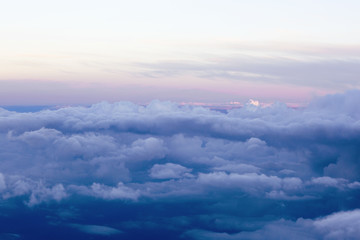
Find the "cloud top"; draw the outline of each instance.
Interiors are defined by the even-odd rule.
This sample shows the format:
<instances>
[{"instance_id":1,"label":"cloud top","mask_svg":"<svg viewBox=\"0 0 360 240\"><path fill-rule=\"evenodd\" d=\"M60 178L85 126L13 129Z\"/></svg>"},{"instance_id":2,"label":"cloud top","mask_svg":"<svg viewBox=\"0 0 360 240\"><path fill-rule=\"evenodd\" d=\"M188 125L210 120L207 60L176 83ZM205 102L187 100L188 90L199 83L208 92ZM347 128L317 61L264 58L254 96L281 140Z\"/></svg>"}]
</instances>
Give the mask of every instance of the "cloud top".
<instances>
[{"instance_id":1,"label":"cloud top","mask_svg":"<svg viewBox=\"0 0 360 240\"><path fill-rule=\"evenodd\" d=\"M175 239L182 237L197 239L260 239L264 234L273 240L291 234L301 239L352 239L359 234L355 227L358 223L360 178L359 149L360 137L360 112L357 106L360 94L357 89L346 93L317 98L305 108L294 109L280 103L265 107L253 102L242 108L230 110L224 113L194 106L180 106L170 102L154 101L146 107L127 102L111 103L102 102L88 107L73 107L29 113L20 113L0 109L0 183L1 209L25 214L24 209L32 209L32 213L47 214L42 227L56 229L69 228L74 230L73 234L88 234L112 236L118 234L125 239L141 237L135 230L141 229L152 236L161 229L164 236ZM15 234L35 234L15 227ZM0 219L5 224L9 219L5 214ZM94 204L88 211L85 204Z\"/></svg>"}]
</instances>

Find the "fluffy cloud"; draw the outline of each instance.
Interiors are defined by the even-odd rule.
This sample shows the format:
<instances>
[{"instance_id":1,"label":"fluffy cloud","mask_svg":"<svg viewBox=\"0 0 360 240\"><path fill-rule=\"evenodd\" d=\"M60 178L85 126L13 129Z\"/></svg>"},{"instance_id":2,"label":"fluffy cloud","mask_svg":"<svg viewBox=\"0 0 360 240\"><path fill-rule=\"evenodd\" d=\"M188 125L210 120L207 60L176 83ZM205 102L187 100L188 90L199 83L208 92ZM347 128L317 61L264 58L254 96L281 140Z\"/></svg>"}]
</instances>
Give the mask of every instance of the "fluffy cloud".
<instances>
[{"instance_id":1,"label":"fluffy cloud","mask_svg":"<svg viewBox=\"0 0 360 240\"><path fill-rule=\"evenodd\" d=\"M143 239L136 229L141 228L144 234L158 238L178 239L182 237L201 239L258 239L265 234L274 239L291 234L299 239L340 239L344 236L349 239L358 234L354 226L358 219L360 179L359 145L360 141L360 112L357 106L360 98L360 92L356 90L341 94L331 95L315 99L308 107L294 110L279 102L268 107L255 106L232 109L225 113L200 107L180 106L173 103L155 101L146 106L123 102L111 104L104 102L87 107L72 107L28 113L18 113L0 109L0 207L4 215L0 215L0 234L8 234L8 223L15 220L9 216L17 216L18 220L35 217L43 220L33 223L35 227L47 229L53 233L67 227L74 238L82 238L84 233L110 233L114 228L123 230L117 237L127 239ZM12 228L14 234L23 233L36 239L36 233L27 231L19 225ZM70 213L71 221L63 217L59 212ZM163 235L155 235L161 229ZM110 239L114 234L106 234Z\"/></svg>"},{"instance_id":2,"label":"fluffy cloud","mask_svg":"<svg viewBox=\"0 0 360 240\"><path fill-rule=\"evenodd\" d=\"M192 171L191 170L178 164L167 163L165 164L155 164L150 170L150 176L153 178L160 179L177 178L181 178L185 176L190 176L192 175L188 173Z\"/></svg>"},{"instance_id":3,"label":"fluffy cloud","mask_svg":"<svg viewBox=\"0 0 360 240\"><path fill-rule=\"evenodd\" d=\"M360 234L360 230L358 227L360 223L360 209L344 212L338 212L320 219L315 220L313 224L316 230L320 232L323 235L325 239L357 239Z\"/></svg>"},{"instance_id":4,"label":"fluffy cloud","mask_svg":"<svg viewBox=\"0 0 360 240\"><path fill-rule=\"evenodd\" d=\"M110 200L115 199L129 199L136 200L139 196L139 191L134 190L128 187L124 186L122 182L118 183L116 187L111 187L101 184L97 183L93 183L89 189L82 187L78 187L74 186L75 189L78 188L79 193L86 195L90 195L101 198Z\"/></svg>"},{"instance_id":5,"label":"fluffy cloud","mask_svg":"<svg viewBox=\"0 0 360 240\"><path fill-rule=\"evenodd\" d=\"M214 232L201 230L197 229L191 230L185 233L186 236L192 239L254 239L252 240L263 239L265 235L267 239L284 239L291 235L291 239L325 239L329 240L348 239L358 239L359 233L358 225L360 220L360 210L356 209L357 210L342 212L337 212L333 214L313 220L300 218L295 221L285 220L283 219L268 223L261 229L254 231L248 231L232 234L221 232Z\"/></svg>"}]
</instances>

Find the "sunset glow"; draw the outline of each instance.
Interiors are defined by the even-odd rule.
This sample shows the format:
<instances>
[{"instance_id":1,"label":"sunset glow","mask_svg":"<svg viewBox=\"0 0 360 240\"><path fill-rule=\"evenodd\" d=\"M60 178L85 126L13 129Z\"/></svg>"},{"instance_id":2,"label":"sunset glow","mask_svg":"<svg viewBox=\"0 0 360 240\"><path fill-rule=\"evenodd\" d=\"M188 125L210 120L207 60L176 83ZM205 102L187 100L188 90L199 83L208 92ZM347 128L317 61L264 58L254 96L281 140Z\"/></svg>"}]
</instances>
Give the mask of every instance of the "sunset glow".
<instances>
[{"instance_id":1,"label":"sunset glow","mask_svg":"<svg viewBox=\"0 0 360 240\"><path fill-rule=\"evenodd\" d=\"M0 2L0 240L246 240L354 240L360 237L360 0L251 0L100 0L8 0Z\"/></svg>"}]
</instances>

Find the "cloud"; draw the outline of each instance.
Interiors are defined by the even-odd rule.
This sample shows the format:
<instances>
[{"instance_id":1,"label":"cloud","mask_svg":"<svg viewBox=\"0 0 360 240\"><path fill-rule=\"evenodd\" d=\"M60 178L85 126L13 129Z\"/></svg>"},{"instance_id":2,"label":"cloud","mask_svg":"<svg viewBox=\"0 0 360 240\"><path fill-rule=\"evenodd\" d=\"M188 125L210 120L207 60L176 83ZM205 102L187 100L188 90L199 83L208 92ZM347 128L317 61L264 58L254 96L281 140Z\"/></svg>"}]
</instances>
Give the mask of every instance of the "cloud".
<instances>
[{"instance_id":1,"label":"cloud","mask_svg":"<svg viewBox=\"0 0 360 240\"><path fill-rule=\"evenodd\" d=\"M337 179L325 176L326 177L322 177L314 178L311 180L312 183L326 186L333 187L342 187L340 186L344 184L342 183L347 181L343 179Z\"/></svg>"},{"instance_id":2,"label":"cloud","mask_svg":"<svg viewBox=\"0 0 360 240\"><path fill-rule=\"evenodd\" d=\"M167 163L162 165L158 164L155 164L150 170L150 175L152 178L159 179L178 178L180 178L186 176L190 176L192 175L188 173L192 171L192 170L182 166L178 164Z\"/></svg>"},{"instance_id":3,"label":"cloud","mask_svg":"<svg viewBox=\"0 0 360 240\"><path fill-rule=\"evenodd\" d=\"M124 151L127 156L126 156L129 161L144 160L150 160L156 158L163 158L165 154L166 150L163 146L163 140L152 137L149 138L143 139L139 139L133 142L129 148L128 148Z\"/></svg>"},{"instance_id":4,"label":"cloud","mask_svg":"<svg viewBox=\"0 0 360 240\"><path fill-rule=\"evenodd\" d=\"M6 189L6 184L5 179L2 173L0 173L0 192Z\"/></svg>"},{"instance_id":5,"label":"cloud","mask_svg":"<svg viewBox=\"0 0 360 240\"><path fill-rule=\"evenodd\" d=\"M330 240L341 239L357 239L359 235L358 225L360 220L359 210L357 208L356 210L341 212L337 212L333 214L313 220L300 218L295 221L285 220L283 219L269 223L259 230L253 231L247 231L231 234L223 232L214 232L195 229L188 231L183 235L193 239L254 239L263 239L265 235L267 239L282 239L289 236L293 239L326 239Z\"/></svg>"},{"instance_id":6,"label":"cloud","mask_svg":"<svg viewBox=\"0 0 360 240\"><path fill-rule=\"evenodd\" d=\"M70 226L79 230L85 233L90 234L101 235L105 236L114 235L122 233L120 230L113 228L105 226L93 225L72 224L71 224Z\"/></svg>"},{"instance_id":7,"label":"cloud","mask_svg":"<svg viewBox=\"0 0 360 240\"><path fill-rule=\"evenodd\" d=\"M224 188L240 188L244 189L248 191L252 191L258 189L264 190L265 189L270 188L270 189L274 188L276 189L281 187L281 179L275 176L268 176L261 174L262 175L252 173L248 174L239 174L233 173L227 174L223 172L215 172L206 174L201 173L198 179L199 183L206 185L219 187Z\"/></svg>"},{"instance_id":8,"label":"cloud","mask_svg":"<svg viewBox=\"0 0 360 240\"><path fill-rule=\"evenodd\" d=\"M225 79L239 81L257 82L277 84L291 84L301 86L308 86L332 89L347 89L359 86L356 76L359 74L359 60L353 56L352 58L341 56L328 56L316 55L309 57L304 57L304 55L294 53L289 55L285 53L279 56L272 53L263 56L263 51L260 56L245 54L239 54L231 56L221 56L203 61L184 62L180 61L165 61L154 63L139 63L138 67L142 67L143 75L147 77L170 77L178 75L187 75L216 80ZM289 56L284 58L284 54Z\"/></svg>"},{"instance_id":9,"label":"cloud","mask_svg":"<svg viewBox=\"0 0 360 240\"><path fill-rule=\"evenodd\" d=\"M88 195L104 199L106 200L123 199L137 200L139 196L139 192L140 191L134 190L126 186L121 182L119 182L116 187L113 187L102 184L97 183L93 183L90 187L80 186L71 186L71 189L83 195Z\"/></svg>"},{"instance_id":10,"label":"cloud","mask_svg":"<svg viewBox=\"0 0 360 240\"><path fill-rule=\"evenodd\" d=\"M314 224L316 230L322 233L325 239L355 239L359 237L360 231L358 227L360 223L360 210L357 209L352 211L338 212L322 218L315 220L313 224Z\"/></svg>"},{"instance_id":11,"label":"cloud","mask_svg":"<svg viewBox=\"0 0 360 240\"><path fill-rule=\"evenodd\" d=\"M219 171L223 171L239 173L258 173L260 170L261 169L252 165L248 164L238 163L240 164L228 164L217 167L214 167L214 170Z\"/></svg>"},{"instance_id":12,"label":"cloud","mask_svg":"<svg viewBox=\"0 0 360 240\"><path fill-rule=\"evenodd\" d=\"M259 239L266 234L273 240L291 234L301 239L335 239L345 235L351 239L356 232L352 230L359 209L360 169L359 155L360 133L359 89L343 93L316 98L307 107L295 109L280 103L265 107L253 105L222 112L196 106L180 106L174 103L155 101L145 107L128 102L110 103L103 102L87 107L72 107L28 113L0 110L0 210L5 213L0 216L0 233L7 233L11 222L34 218L39 220L31 222L34 229L47 229L51 232L61 233L61 226L80 223L85 226L110 226L121 230L124 239L140 239L145 235L156 238L179 239L183 236L199 239L235 239L240 238ZM15 233L37 236L34 232L22 228L20 224L13 227ZM81 238L85 231L70 230L73 238ZM75 213L72 218L65 218L58 212ZM143 228L141 234L134 230L139 228ZM336 226L334 218L340 220Z\"/></svg>"},{"instance_id":13,"label":"cloud","mask_svg":"<svg viewBox=\"0 0 360 240\"><path fill-rule=\"evenodd\" d=\"M50 188L48 188L44 186L40 183L34 190L33 188L28 203L26 203L30 206L32 206L38 204L42 202L50 200L54 200L59 201L63 199L67 196L65 189L62 184L57 184L53 186Z\"/></svg>"}]
</instances>

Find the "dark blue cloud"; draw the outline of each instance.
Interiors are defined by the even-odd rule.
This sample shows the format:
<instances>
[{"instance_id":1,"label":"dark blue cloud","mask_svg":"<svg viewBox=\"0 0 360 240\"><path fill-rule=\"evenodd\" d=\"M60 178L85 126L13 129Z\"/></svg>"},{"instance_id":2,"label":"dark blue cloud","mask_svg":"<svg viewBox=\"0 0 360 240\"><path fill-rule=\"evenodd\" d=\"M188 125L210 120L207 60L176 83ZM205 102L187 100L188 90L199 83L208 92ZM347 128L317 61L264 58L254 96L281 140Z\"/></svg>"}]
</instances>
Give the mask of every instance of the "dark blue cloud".
<instances>
[{"instance_id":1,"label":"dark blue cloud","mask_svg":"<svg viewBox=\"0 0 360 240\"><path fill-rule=\"evenodd\" d=\"M5 239L166 239L264 239L277 239L291 234L296 239L355 239L358 234L355 226L360 220L360 173L359 149L360 139L360 112L357 106L360 98L360 91L356 90L342 94L330 95L316 99L303 109L292 109L283 104L277 103L265 108L252 105L222 113L199 107L179 106L173 103L155 101L145 107L126 102L111 104L104 102L87 107L73 107L35 112L21 113L0 109L0 223L0 238Z\"/></svg>"}]
</instances>

